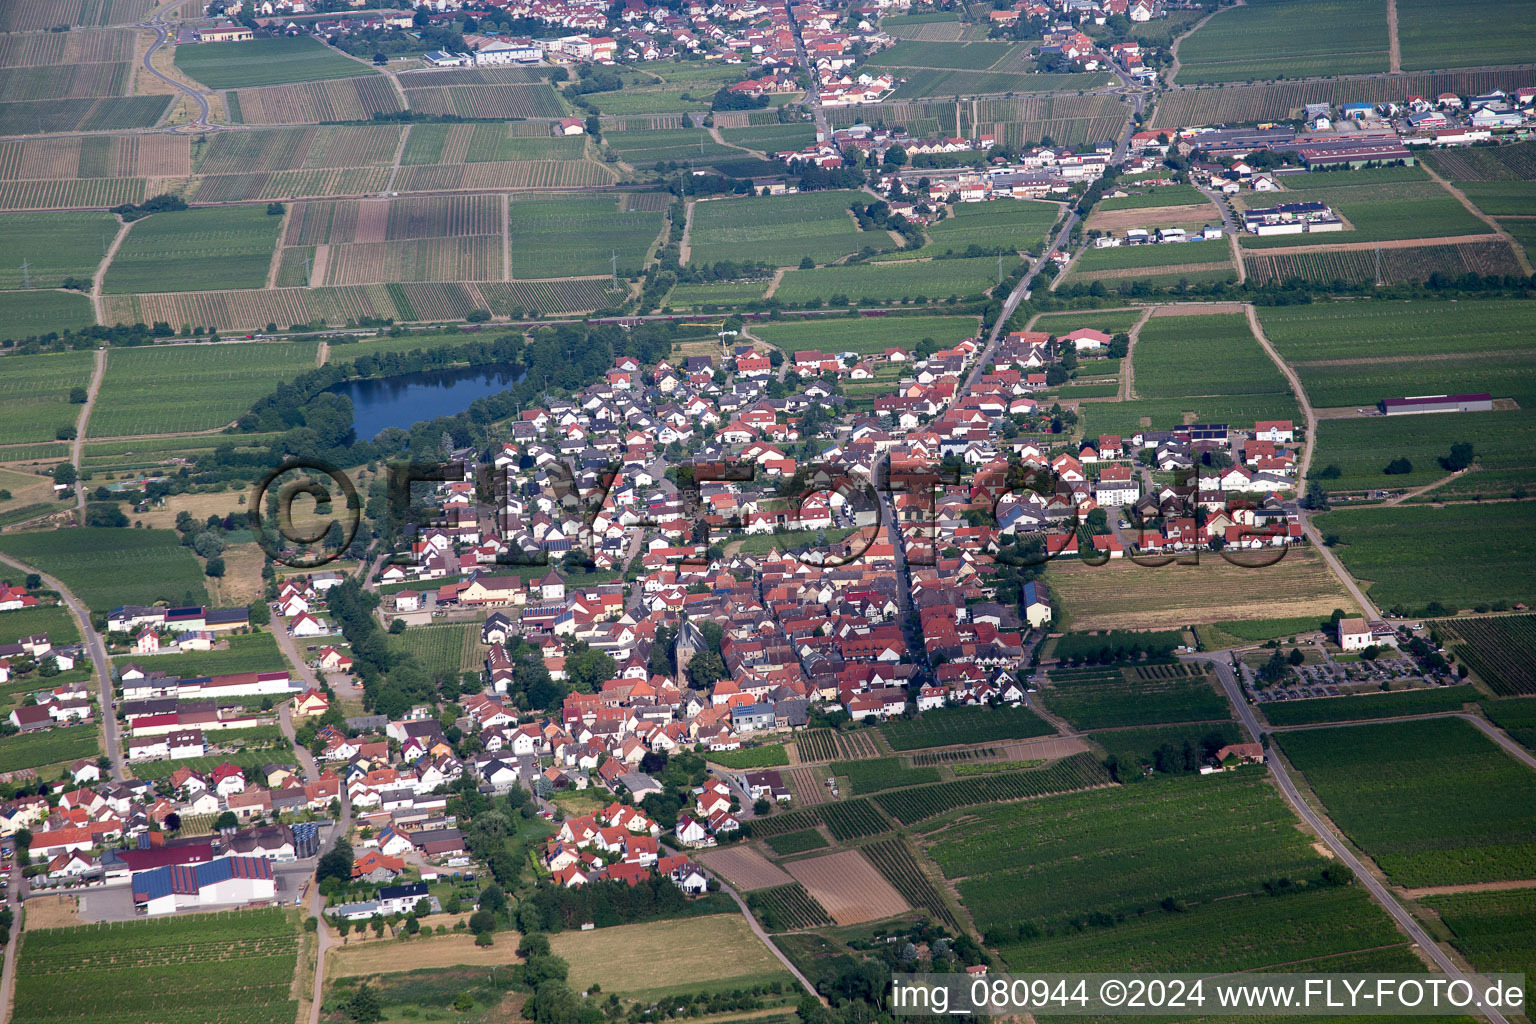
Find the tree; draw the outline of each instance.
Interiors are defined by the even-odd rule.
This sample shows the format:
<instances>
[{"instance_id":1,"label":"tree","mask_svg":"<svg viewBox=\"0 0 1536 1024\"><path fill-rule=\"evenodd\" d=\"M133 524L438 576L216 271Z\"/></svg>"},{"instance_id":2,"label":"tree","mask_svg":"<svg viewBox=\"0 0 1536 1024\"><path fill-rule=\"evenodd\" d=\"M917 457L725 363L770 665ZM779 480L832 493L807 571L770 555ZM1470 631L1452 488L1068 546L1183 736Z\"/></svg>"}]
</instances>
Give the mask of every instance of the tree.
<instances>
[{"instance_id":1,"label":"tree","mask_svg":"<svg viewBox=\"0 0 1536 1024\"><path fill-rule=\"evenodd\" d=\"M271 610L265 601L258 598L250 604L248 609L250 621L253 625L266 625L270 623L271 617Z\"/></svg>"},{"instance_id":2,"label":"tree","mask_svg":"<svg viewBox=\"0 0 1536 1024\"><path fill-rule=\"evenodd\" d=\"M425 6L417 7L412 19L413 26L419 29L424 28L430 25L430 13L429 8Z\"/></svg>"},{"instance_id":3,"label":"tree","mask_svg":"<svg viewBox=\"0 0 1536 1024\"><path fill-rule=\"evenodd\" d=\"M81 386L75 386L70 389L69 396L69 400L70 404L84 404L88 399L88 392L86 388Z\"/></svg>"},{"instance_id":4,"label":"tree","mask_svg":"<svg viewBox=\"0 0 1536 1024\"><path fill-rule=\"evenodd\" d=\"M1388 463L1383 472L1388 475L1404 475L1412 472L1412 464L1410 460L1403 456L1399 456Z\"/></svg>"},{"instance_id":5,"label":"tree","mask_svg":"<svg viewBox=\"0 0 1536 1024\"><path fill-rule=\"evenodd\" d=\"M281 216L285 214L286 208L283 203L274 201L267 204L267 214L273 216Z\"/></svg>"},{"instance_id":6,"label":"tree","mask_svg":"<svg viewBox=\"0 0 1536 1024\"><path fill-rule=\"evenodd\" d=\"M1473 447L1470 443L1459 442L1452 445L1448 456L1443 457L1439 460L1442 466L1449 471L1460 471L1469 468L1472 464L1475 454Z\"/></svg>"},{"instance_id":7,"label":"tree","mask_svg":"<svg viewBox=\"0 0 1536 1024\"><path fill-rule=\"evenodd\" d=\"M42 584L42 578L40 574L36 573L28 573L25 577L24 585L27 590L35 590L41 588Z\"/></svg>"},{"instance_id":8,"label":"tree","mask_svg":"<svg viewBox=\"0 0 1536 1024\"><path fill-rule=\"evenodd\" d=\"M488 910L494 913L500 913L507 905L506 895L501 887L493 882L481 892L479 900L480 907L484 910Z\"/></svg>"},{"instance_id":9,"label":"tree","mask_svg":"<svg viewBox=\"0 0 1536 1024\"><path fill-rule=\"evenodd\" d=\"M799 269L804 270L814 269L815 263L812 257L806 254L799 263Z\"/></svg>"},{"instance_id":10,"label":"tree","mask_svg":"<svg viewBox=\"0 0 1536 1024\"><path fill-rule=\"evenodd\" d=\"M338 879L345 883L350 881L353 858L353 849L345 837L339 837L330 851L320 857L317 863L316 874L317 883L333 878Z\"/></svg>"},{"instance_id":11,"label":"tree","mask_svg":"<svg viewBox=\"0 0 1536 1024\"><path fill-rule=\"evenodd\" d=\"M466 321L470 323L484 323L488 322L492 319L492 315L490 311L482 308L478 308L470 311L466 316Z\"/></svg>"},{"instance_id":12,"label":"tree","mask_svg":"<svg viewBox=\"0 0 1536 1024\"><path fill-rule=\"evenodd\" d=\"M481 909L469 916L468 923L469 928L475 935L494 931L496 927L495 915L489 910Z\"/></svg>"},{"instance_id":13,"label":"tree","mask_svg":"<svg viewBox=\"0 0 1536 1024\"><path fill-rule=\"evenodd\" d=\"M704 650L696 653L689 663L688 672L694 686L701 689L706 688L726 676L726 669L720 655L712 650Z\"/></svg>"},{"instance_id":14,"label":"tree","mask_svg":"<svg viewBox=\"0 0 1536 1024\"><path fill-rule=\"evenodd\" d=\"M375 1024L383 1019L382 1008L377 995L365 981L345 1005L346 1012L349 1018L357 1024Z\"/></svg>"},{"instance_id":15,"label":"tree","mask_svg":"<svg viewBox=\"0 0 1536 1024\"><path fill-rule=\"evenodd\" d=\"M1293 647L1287 659L1291 666L1299 666L1303 664L1305 660L1305 656L1298 649Z\"/></svg>"},{"instance_id":16,"label":"tree","mask_svg":"<svg viewBox=\"0 0 1536 1024\"><path fill-rule=\"evenodd\" d=\"M67 461L56 466L53 471L53 479L55 484L69 486L77 483L77 475L74 465Z\"/></svg>"},{"instance_id":17,"label":"tree","mask_svg":"<svg viewBox=\"0 0 1536 1024\"><path fill-rule=\"evenodd\" d=\"M380 66L387 65L388 61L387 55L382 52L376 52L373 56L373 63Z\"/></svg>"},{"instance_id":18,"label":"tree","mask_svg":"<svg viewBox=\"0 0 1536 1024\"><path fill-rule=\"evenodd\" d=\"M587 647L567 657L566 670L568 679L577 690L586 693L594 693L602 683L614 677L617 670L615 660L605 652L595 648Z\"/></svg>"},{"instance_id":19,"label":"tree","mask_svg":"<svg viewBox=\"0 0 1536 1024\"><path fill-rule=\"evenodd\" d=\"M239 824L239 819L233 811L226 810L220 814L214 823L214 827L215 831L221 831L225 829L237 829ZM348 867L348 877L350 877L350 864Z\"/></svg>"},{"instance_id":20,"label":"tree","mask_svg":"<svg viewBox=\"0 0 1536 1024\"><path fill-rule=\"evenodd\" d=\"M221 578L225 575L226 569L225 560L221 557L215 557L208 560L205 569L205 575L211 578Z\"/></svg>"}]
</instances>

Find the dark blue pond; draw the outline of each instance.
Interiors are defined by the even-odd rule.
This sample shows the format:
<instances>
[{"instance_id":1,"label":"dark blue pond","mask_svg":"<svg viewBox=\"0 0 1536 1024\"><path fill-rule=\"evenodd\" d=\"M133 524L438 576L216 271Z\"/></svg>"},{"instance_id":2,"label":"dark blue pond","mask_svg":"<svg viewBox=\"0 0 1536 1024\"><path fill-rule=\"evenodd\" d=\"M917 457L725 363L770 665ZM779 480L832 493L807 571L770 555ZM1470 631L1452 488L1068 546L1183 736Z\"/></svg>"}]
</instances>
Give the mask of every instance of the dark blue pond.
<instances>
[{"instance_id":1,"label":"dark blue pond","mask_svg":"<svg viewBox=\"0 0 1536 1024\"><path fill-rule=\"evenodd\" d=\"M477 399L497 394L519 380L522 373L505 366L484 366L442 370L426 370L386 378L352 381L333 386L330 391L348 397L354 405L354 432L359 439L371 439L390 426L408 430L416 422L461 413Z\"/></svg>"}]
</instances>

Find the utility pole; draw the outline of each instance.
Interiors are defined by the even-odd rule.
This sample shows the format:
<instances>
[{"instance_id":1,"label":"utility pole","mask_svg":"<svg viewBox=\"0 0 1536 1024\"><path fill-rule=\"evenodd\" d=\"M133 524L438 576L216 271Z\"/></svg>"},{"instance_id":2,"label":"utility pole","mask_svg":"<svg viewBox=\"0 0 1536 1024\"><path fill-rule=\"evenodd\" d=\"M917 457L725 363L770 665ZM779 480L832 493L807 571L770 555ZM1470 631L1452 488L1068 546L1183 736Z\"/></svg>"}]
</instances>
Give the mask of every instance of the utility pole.
<instances>
[{"instance_id":1,"label":"utility pole","mask_svg":"<svg viewBox=\"0 0 1536 1024\"><path fill-rule=\"evenodd\" d=\"M620 290L617 280L616 265L616 249L611 249L611 256L612 290L616 292Z\"/></svg>"},{"instance_id":2,"label":"utility pole","mask_svg":"<svg viewBox=\"0 0 1536 1024\"><path fill-rule=\"evenodd\" d=\"M30 289L30 278L29 273L30 263L25 260L21 266L23 272L24 282L24 289Z\"/></svg>"}]
</instances>

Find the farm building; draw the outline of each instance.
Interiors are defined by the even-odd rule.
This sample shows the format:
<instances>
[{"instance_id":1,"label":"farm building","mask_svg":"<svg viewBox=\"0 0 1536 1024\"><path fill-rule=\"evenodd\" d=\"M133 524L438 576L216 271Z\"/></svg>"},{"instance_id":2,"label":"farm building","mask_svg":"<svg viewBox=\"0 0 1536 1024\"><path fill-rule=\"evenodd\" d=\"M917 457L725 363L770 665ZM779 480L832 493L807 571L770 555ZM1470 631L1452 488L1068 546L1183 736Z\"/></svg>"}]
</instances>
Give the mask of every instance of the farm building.
<instances>
[{"instance_id":1,"label":"farm building","mask_svg":"<svg viewBox=\"0 0 1536 1024\"><path fill-rule=\"evenodd\" d=\"M1333 231L1342 231L1343 223L1326 204L1319 202L1279 204L1275 207L1246 210L1243 215L1245 229L1250 233L1262 236Z\"/></svg>"},{"instance_id":2,"label":"farm building","mask_svg":"<svg viewBox=\"0 0 1536 1024\"><path fill-rule=\"evenodd\" d=\"M255 40L254 33L250 28L228 22L223 22L211 28L203 29L196 32L197 41L201 43L214 42L234 42Z\"/></svg>"},{"instance_id":3,"label":"farm building","mask_svg":"<svg viewBox=\"0 0 1536 1024\"><path fill-rule=\"evenodd\" d=\"M1394 140L1389 142L1373 141L1321 143L1300 148L1296 152L1308 170L1354 169L1375 164L1400 162L1405 165L1412 165L1416 160L1400 142Z\"/></svg>"},{"instance_id":4,"label":"farm building","mask_svg":"<svg viewBox=\"0 0 1536 1024\"><path fill-rule=\"evenodd\" d=\"M270 862L263 857L221 857L205 863L168 865L133 874L132 887L135 906L151 916L187 909L247 904L275 898L275 882Z\"/></svg>"},{"instance_id":5,"label":"farm building","mask_svg":"<svg viewBox=\"0 0 1536 1024\"><path fill-rule=\"evenodd\" d=\"M1410 414L1493 411L1491 395L1485 393L1451 395L1423 396L1387 399L1381 402L1382 411L1388 416Z\"/></svg>"}]
</instances>

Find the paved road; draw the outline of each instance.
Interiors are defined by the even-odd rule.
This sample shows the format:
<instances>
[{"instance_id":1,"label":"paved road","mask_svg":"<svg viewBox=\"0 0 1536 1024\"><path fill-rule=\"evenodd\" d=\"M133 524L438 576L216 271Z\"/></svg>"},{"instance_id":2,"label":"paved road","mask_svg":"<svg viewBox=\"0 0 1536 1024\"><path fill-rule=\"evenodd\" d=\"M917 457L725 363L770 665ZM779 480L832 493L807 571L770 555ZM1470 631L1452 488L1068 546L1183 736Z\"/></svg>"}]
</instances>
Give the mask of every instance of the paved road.
<instances>
[{"instance_id":1,"label":"paved road","mask_svg":"<svg viewBox=\"0 0 1536 1024\"><path fill-rule=\"evenodd\" d=\"M161 72L152 65L152 55L169 41L169 28L162 19L164 11L179 5L174 3L155 11L147 21L140 23L140 27L151 29L156 33L156 41L147 49L143 58L143 66L151 75L172 86L180 92L193 98L200 108L200 113L197 119L191 124L191 128L203 130L217 129L221 126L210 124L210 108L208 100L204 94Z\"/></svg>"},{"instance_id":2,"label":"paved road","mask_svg":"<svg viewBox=\"0 0 1536 1024\"><path fill-rule=\"evenodd\" d=\"M102 639L92 626L89 610L76 596L57 579L7 555L0 554L0 562L27 573L38 573L47 587L57 590L76 618L96 674L100 682L99 716L107 749L112 761L112 773L115 781L121 781L126 777L116 718L112 708L113 688L109 659Z\"/></svg>"},{"instance_id":3,"label":"paved road","mask_svg":"<svg viewBox=\"0 0 1536 1024\"><path fill-rule=\"evenodd\" d=\"M85 525L85 486L78 480L90 415L95 403L104 374L107 358L107 348L96 349L92 376L87 389L87 398L77 418L76 432L71 451L71 462L75 469L78 478L74 487L76 498L76 520L79 525Z\"/></svg>"},{"instance_id":4,"label":"paved road","mask_svg":"<svg viewBox=\"0 0 1536 1024\"><path fill-rule=\"evenodd\" d=\"M11 927L11 941L6 945L3 961L3 969L0 973L0 1024L10 1021L15 981L15 963L22 932L22 921L21 892L24 882L18 858L14 858L9 873L9 886L5 905L11 909L14 917Z\"/></svg>"},{"instance_id":5,"label":"paved road","mask_svg":"<svg viewBox=\"0 0 1536 1024\"><path fill-rule=\"evenodd\" d=\"M1391 916L1405 934L1418 945L1442 972L1452 979L1465 979L1465 974L1429 936L1415 917L1396 900L1387 888L1359 859L1321 816L1315 812L1301 795L1277 754L1270 752L1265 760L1281 791L1294 810L1321 838L1337 858L1353 870L1358 881L1375 901ZM1253 742L1258 742L1262 729L1232 672L1226 652L1213 652L1208 654L1185 656L1184 660L1208 661L1215 669L1229 700L1236 709L1241 723ZM1495 1008L1484 1008L1481 1015L1494 1024L1508 1024L1507 1019Z\"/></svg>"},{"instance_id":6,"label":"paved road","mask_svg":"<svg viewBox=\"0 0 1536 1024\"><path fill-rule=\"evenodd\" d=\"M829 142L833 136L819 97L819 77L816 69L810 60L804 45L800 28L794 18L792 3L785 2L785 8L795 43L797 61L810 78L810 87L806 94L806 100L811 107L820 139Z\"/></svg>"},{"instance_id":7,"label":"paved road","mask_svg":"<svg viewBox=\"0 0 1536 1024\"><path fill-rule=\"evenodd\" d=\"M815 987L771 940L760 926L743 899L724 879L706 867L704 871L718 882L722 891L728 894L737 904L752 931L763 944L800 983L806 991L825 1004L826 1000L817 993Z\"/></svg>"}]
</instances>

